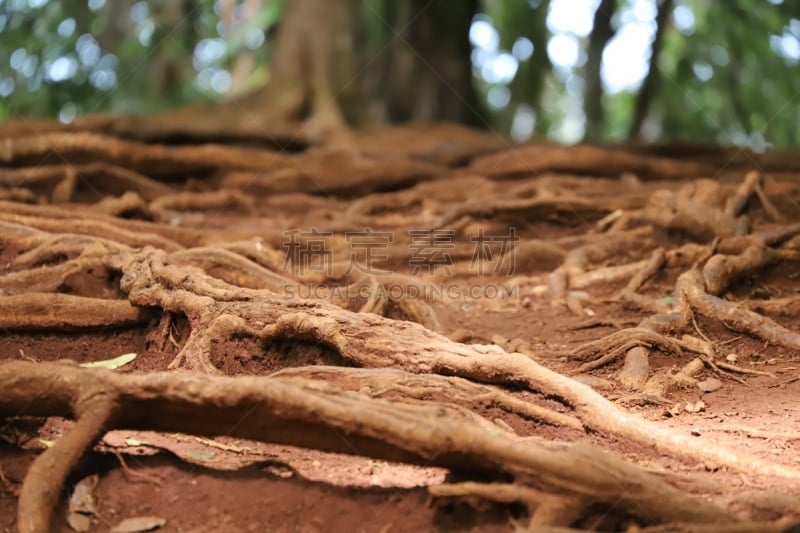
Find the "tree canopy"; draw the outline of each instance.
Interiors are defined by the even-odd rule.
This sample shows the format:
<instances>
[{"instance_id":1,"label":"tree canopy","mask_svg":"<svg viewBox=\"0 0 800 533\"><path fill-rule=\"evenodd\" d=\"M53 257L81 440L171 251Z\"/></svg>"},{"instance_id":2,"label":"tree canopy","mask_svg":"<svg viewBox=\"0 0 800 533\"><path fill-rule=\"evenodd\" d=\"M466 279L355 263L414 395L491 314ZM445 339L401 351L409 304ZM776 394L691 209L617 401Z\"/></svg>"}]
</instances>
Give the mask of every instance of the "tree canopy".
<instances>
[{"instance_id":1,"label":"tree canopy","mask_svg":"<svg viewBox=\"0 0 800 533\"><path fill-rule=\"evenodd\" d=\"M755 148L796 145L800 108L796 82L800 57L800 9L795 0L737 0L725 3L705 0L483 0L469 27L473 81L481 100L464 121L512 135L516 141L538 136L569 142L585 139L595 141L678 139L748 145ZM164 2L124 0L92 0L66 3L47 0L0 0L0 57L8 58L0 64L0 120L31 116L58 116L63 122L92 112L140 113L242 94L268 80L276 33L285 3L268 0L212 0ZM423 40L403 39L405 24L430 18L435 28L469 19L442 16L435 9L421 10L410 17L401 0L363 0L359 5L364 25L359 30L359 46L369 51L366 66L375 65L397 42L426 60L430 50L418 49ZM402 53L386 58L393 66L378 73L385 77L404 61ZM434 74L445 66L432 60L425 62ZM373 91L386 90L376 82Z\"/></svg>"}]
</instances>

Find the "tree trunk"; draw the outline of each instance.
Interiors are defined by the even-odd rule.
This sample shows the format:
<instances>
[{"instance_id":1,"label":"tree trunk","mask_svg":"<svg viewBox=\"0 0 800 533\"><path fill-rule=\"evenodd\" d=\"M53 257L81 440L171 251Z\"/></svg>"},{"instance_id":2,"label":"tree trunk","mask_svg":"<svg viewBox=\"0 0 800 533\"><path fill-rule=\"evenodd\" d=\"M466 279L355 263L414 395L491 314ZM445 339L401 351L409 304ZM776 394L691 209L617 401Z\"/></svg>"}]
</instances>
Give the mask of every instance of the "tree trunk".
<instances>
[{"instance_id":1,"label":"tree trunk","mask_svg":"<svg viewBox=\"0 0 800 533\"><path fill-rule=\"evenodd\" d=\"M603 135L605 112L602 99L604 94L601 76L602 54L607 44L615 34L611 26L611 19L614 13L616 4L616 0L602 0L595 13L593 28L589 39L588 50L588 58L586 66L586 86L584 96L584 111L586 118L585 140L594 141L601 139Z\"/></svg>"},{"instance_id":2,"label":"tree trunk","mask_svg":"<svg viewBox=\"0 0 800 533\"><path fill-rule=\"evenodd\" d=\"M652 45L649 69L648 73L637 97L634 110L634 115L628 137L632 140L640 137L643 124L658 88L660 77L658 66L658 60L663 42L663 38L674 4L674 0L662 0L659 5L656 21L656 31Z\"/></svg>"},{"instance_id":3,"label":"tree trunk","mask_svg":"<svg viewBox=\"0 0 800 533\"><path fill-rule=\"evenodd\" d=\"M350 147L348 128L379 124L413 121L450 121L486 127L488 121L472 85L471 48L468 37L471 20L478 8L478 0L450 3L443 0L421 1L386 0L382 2L361 0L290 0L276 33L267 84L263 87L227 101L191 106L145 118L133 117L115 123L116 133L140 138L168 140L257 138L263 143L282 147L333 142L344 148ZM367 42L368 30L380 27L379 35ZM367 16L373 17L370 25L365 24Z\"/></svg>"},{"instance_id":4,"label":"tree trunk","mask_svg":"<svg viewBox=\"0 0 800 533\"><path fill-rule=\"evenodd\" d=\"M153 42L157 45L149 69L156 94L165 95L175 95L188 77L194 75L191 64L185 61L185 55L191 52L197 39L194 27L197 18L195 6L187 0L176 0L154 6L152 15L156 23Z\"/></svg>"},{"instance_id":5,"label":"tree trunk","mask_svg":"<svg viewBox=\"0 0 800 533\"><path fill-rule=\"evenodd\" d=\"M508 36L501 41L502 49L512 49L514 43L518 37L527 37L533 45L533 53L528 60L520 62L518 71L510 84L512 103L500 115L501 125L507 130L512 126L515 114L521 105L529 105L535 114L535 133L546 136L551 124L549 114L542 108L542 100L546 81L552 70L552 64L547 53L547 45L550 35L546 23L550 0L540 0L535 9L526 3L522 9L507 7L502 10L503 19L499 20L499 27L508 28Z\"/></svg>"},{"instance_id":6,"label":"tree trunk","mask_svg":"<svg viewBox=\"0 0 800 533\"><path fill-rule=\"evenodd\" d=\"M480 103L472 84L471 47L468 35L471 22L479 7L477 0L450 2L443 0L412 0L408 2L395 0L390 7L394 12L395 27L390 31L391 47L384 65L385 76L381 98L386 97L387 119L391 122L420 121L453 121L485 128L488 123L485 110Z\"/></svg>"},{"instance_id":7,"label":"tree trunk","mask_svg":"<svg viewBox=\"0 0 800 533\"><path fill-rule=\"evenodd\" d=\"M245 0L240 4L238 0L220 0L220 20L226 35L232 35L246 26L246 22L257 16L259 11L263 9L262 0ZM231 86L227 94L231 99L246 93L251 84L251 73L256 69L254 52L243 48L238 53L230 69L231 79ZM243 12L242 19L237 21L234 16L238 5Z\"/></svg>"},{"instance_id":8,"label":"tree trunk","mask_svg":"<svg viewBox=\"0 0 800 533\"><path fill-rule=\"evenodd\" d=\"M240 103L256 112L259 118L283 121L309 120L319 130L335 129L344 126L347 120L354 120L348 98L352 93L355 70L355 36L359 18L359 2L355 0L291 0L278 30L268 83L264 88L243 98Z\"/></svg>"},{"instance_id":9,"label":"tree trunk","mask_svg":"<svg viewBox=\"0 0 800 533\"><path fill-rule=\"evenodd\" d=\"M420 0L388 2L380 13L369 4L351 0L291 0L277 35L269 82L264 89L246 97L241 103L259 109L259 115L285 120L309 120L321 129L380 122L433 121L446 120L482 126L486 125L486 116L473 88L468 34L471 20L478 9L478 0L454 3L437 0L430 2ZM372 57L367 56L362 36L367 32L363 21L367 15L373 18L373 24L382 25L382 39Z\"/></svg>"}]
</instances>

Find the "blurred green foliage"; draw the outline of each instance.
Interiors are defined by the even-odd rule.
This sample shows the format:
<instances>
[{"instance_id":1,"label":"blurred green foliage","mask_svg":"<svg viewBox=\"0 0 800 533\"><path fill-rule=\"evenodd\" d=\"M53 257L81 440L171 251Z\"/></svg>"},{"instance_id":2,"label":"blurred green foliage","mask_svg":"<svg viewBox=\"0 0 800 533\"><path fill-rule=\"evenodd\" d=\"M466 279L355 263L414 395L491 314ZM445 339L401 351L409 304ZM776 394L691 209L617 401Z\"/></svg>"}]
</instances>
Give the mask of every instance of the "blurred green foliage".
<instances>
[{"instance_id":1,"label":"blurred green foliage","mask_svg":"<svg viewBox=\"0 0 800 533\"><path fill-rule=\"evenodd\" d=\"M708 0L693 0L689 3L695 16L695 30L682 32L675 30L668 34L664 53L660 59L661 72L666 73L662 95L654 110L661 116L665 135L693 140L714 140L725 143L750 144L761 147L766 142L782 145L797 145L799 138L796 124L800 121L800 6L796 1L739 0L730 2L716 2Z\"/></svg>"},{"instance_id":2,"label":"blurred green foliage","mask_svg":"<svg viewBox=\"0 0 800 533\"><path fill-rule=\"evenodd\" d=\"M0 59L0 84L0 119L24 116L59 116L66 121L78 115L101 111L120 113L148 112L186 103L217 98L229 87L230 69L243 52L252 53L254 69L247 74L257 81L265 77L269 49L264 34L279 20L282 7L280 2L269 1L252 16L245 17L241 8L234 15L235 30L229 32L222 23L219 3L214 0L178 1L82 0L63 2L48 0L0 0Z\"/></svg>"},{"instance_id":3,"label":"blurred green foliage","mask_svg":"<svg viewBox=\"0 0 800 533\"><path fill-rule=\"evenodd\" d=\"M153 111L193 102L229 96L264 82L269 75L270 35L281 16L283 3L275 0L75 0L67 3L50 0L0 0L0 120L30 116L58 116L64 121L92 112L136 113ZM755 147L797 145L800 116L800 6L796 0L677 0L665 32L663 48L656 61L661 75L643 130L646 138L702 140L751 145ZM523 139L535 134L565 141L579 140L585 125L582 105L587 32L564 30L552 18L553 11L572 1L576 19L591 17L598 0L483 0L483 13L475 19L472 60L476 84L493 115L493 127ZM620 88L608 83L602 99L607 114L602 129L605 139L620 140L626 138L640 82ZM651 25L659 0L618 0L612 22L620 39L625 33L625 24ZM375 49L387 39L385 24L365 15L367 45ZM365 13L392 14L392 0L366 0ZM646 63L649 44L638 41L638 53ZM611 41L604 55L604 75L609 66Z\"/></svg>"}]
</instances>

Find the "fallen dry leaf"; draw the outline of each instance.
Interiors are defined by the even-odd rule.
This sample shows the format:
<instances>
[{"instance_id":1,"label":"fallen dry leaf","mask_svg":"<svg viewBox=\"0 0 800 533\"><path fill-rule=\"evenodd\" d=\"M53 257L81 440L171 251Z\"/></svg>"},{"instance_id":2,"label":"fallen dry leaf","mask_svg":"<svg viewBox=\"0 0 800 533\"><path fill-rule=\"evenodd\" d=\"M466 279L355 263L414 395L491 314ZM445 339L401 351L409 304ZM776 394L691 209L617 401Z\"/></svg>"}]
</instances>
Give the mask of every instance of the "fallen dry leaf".
<instances>
[{"instance_id":1,"label":"fallen dry leaf","mask_svg":"<svg viewBox=\"0 0 800 533\"><path fill-rule=\"evenodd\" d=\"M111 529L111 533L137 533L155 530L164 526L168 522L164 518L149 516L144 516L125 519Z\"/></svg>"}]
</instances>

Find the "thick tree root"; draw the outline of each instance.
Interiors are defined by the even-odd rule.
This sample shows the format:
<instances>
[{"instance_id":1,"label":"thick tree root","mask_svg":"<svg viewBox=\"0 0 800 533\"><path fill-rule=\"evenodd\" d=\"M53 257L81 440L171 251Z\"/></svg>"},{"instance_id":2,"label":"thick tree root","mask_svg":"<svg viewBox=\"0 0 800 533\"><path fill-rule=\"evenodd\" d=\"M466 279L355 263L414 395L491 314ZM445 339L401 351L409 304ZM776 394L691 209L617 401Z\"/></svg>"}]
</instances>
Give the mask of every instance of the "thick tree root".
<instances>
[{"instance_id":1,"label":"thick tree root","mask_svg":"<svg viewBox=\"0 0 800 533\"><path fill-rule=\"evenodd\" d=\"M404 401L411 399L430 400L432 394L442 397L441 402L457 406L467 406L473 411L477 411L479 406L496 406L505 411L555 426L569 428L583 432L583 425L575 417L521 400L505 392L501 389L458 378L429 374L419 375L392 369L357 369L337 367L315 366L284 369L273 374L273 376L298 377L322 380L329 380L344 388L361 392L377 398L401 395Z\"/></svg>"},{"instance_id":2,"label":"thick tree root","mask_svg":"<svg viewBox=\"0 0 800 533\"><path fill-rule=\"evenodd\" d=\"M581 360L580 374L614 363L621 367L614 379L632 392L619 401L663 402L670 389L696 385L704 368L727 377L767 374L719 359L720 347L699 329L711 321L792 349L800 349L800 337L783 318L797 315L796 297L754 301L740 295L750 279L763 273L794 278L787 264L800 258L800 225L761 225L791 218L793 198L754 172L739 182L696 180L670 192L654 181L714 174L705 163L589 146L567 148L536 145L476 158L475 154L496 149L483 138L464 138L452 146L410 136L387 155L368 146L378 138L355 133L359 154L326 148L291 155L252 148L152 145L91 133L68 134L53 126L54 133L38 137L12 136L0 148L0 187L0 196L32 203L85 201L93 192L124 194L104 199L90 210L0 200L0 328L74 330L149 324L151 345L175 358L169 368L201 372L132 376L53 365L30 366L11 363L0 367L0 415L15 416L28 404L25 414L77 416L75 430L36 460L20 500L20 513L34 518L22 526L31 532L46 523L61 483L79 456L109 428L148 429L204 435L232 435L482 473L480 480L431 488L436 497L472 497L526 505L536 531L585 524L618 504L631 524L689 531L778 531L785 523L737 523L727 514L589 446L550 441L530 431L564 428L567 437L614 440L692 463L713 464L747 476L800 481L800 469L684 434L626 412L590 388L539 364L565 354ZM504 272L538 276L500 279L505 286L535 284L524 296L461 306L464 313L510 312L531 308L558 314L566 329L612 325L618 332L575 348L538 349L536 334L476 331L449 302L434 302L432 294L455 273L475 281L468 236L506 233L510 226L522 238L498 257ZM217 375L234 367L216 351L245 337L256 341L270 358L278 345L305 344L347 366L286 368L269 377L232 379ZM324 271L294 273L286 269L286 230L317 220L329 234L332 266ZM410 227L439 230L463 242L452 250L450 269L419 276L412 271ZM353 270L347 234L368 228L395 232L373 267L390 273ZM690 362L674 375L662 369L651 375L651 353L687 354ZM216 211L232 217L270 215L253 228L217 228ZM188 321L188 334L170 346L170 324L177 315ZM650 317L609 317L595 313L621 304L625 311L645 311ZM563 173L620 176L627 191L608 193L613 180ZM148 135L169 137L165 124L154 123ZM345 197L388 190L347 203ZM554 309L530 301L542 295ZM495 345L458 343L452 340L491 342ZM755 312L777 316L784 326ZM110 132L111 122L92 125Z\"/></svg>"},{"instance_id":3,"label":"thick tree root","mask_svg":"<svg viewBox=\"0 0 800 533\"><path fill-rule=\"evenodd\" d=\"M693 309L710 318L719 320L734 331L747 333L779 346L783 346L795 350L800 350L800 334L787 328L764 316L740 307L732 303L706 293L703 288L703 281L702 274L698 271L694 270L681 275L676 286L676 291L683 302L685 310Z\"/></svg>"},{"instance_id":4,"label":"thick tree root","mask_svg":"<svg viewBox=\"0 0 800 533\"><path fill-rule=\"evenodd\" d=\"M152 200L173 192L171 187L140 174L112 164L102 163L90 163L81 165L47 165L14 169L10 168L0 169L0 185L19 187L25 187L35 192L47 195L54 203L71 201L77 189L88 188L97 194L121 194L135 190L143 199Z\"/></svg>"},{"instance_id":5,"label":"thick tree root","mask_svg":"<svg viewBox=\"0 0 800 533\"><path fill-rule=\"evenodd\" d=\"M698 342L672 342L667 335L695 324L694 314L698 313L735 331L744 332L774 344L796 350L800 348L800 334L748 309L757 306L774 314L793 316L791 304L781 312L769 301L761 303L744 302L740 304L719 297L738 282L749 278L771 266L800 259L795 243L800 226L788 225L749 234L749 218L743 214L749 198L761 190L762 204L768 217L774 220L783 218L763 191L761 174L753 172L747 175L734 194L715 181L701 180L685 185L677 192L657 191L643 210L630 213L618 212L614 217L601 220L599 228L607 230L607 235L585 245L577 242L565 255L562 264L549 275L546 285L536 285L527 294L548 296L551 303L565 305L575 314L583 317L588 294L576 290L603 283L632 278L617 298L628 307L655 313L651 318L643 320L637 329L623 330L577 349L575 355L580 358L595 358L576 369L577 374L590 371L625 356L625 364L617 379L623 386L641 391L651 388L666 393L670 381L678 385L674 377L657 386L647 381L649 371L648 350L654 348L673 353L688 350L701 353L703 363L714 371L736 380L734 373L757 375L754 371L718 360L714 345L707 339ZM641 232L646 238L653 234L653 225L679 230L701 239L716 238L709 248L690 243L667 251L660 247L655 249L647 261L589 270L590 265L633 251L651 249L651 242L640 237L625 239L625 232ZM684 269L675 284L675 296L656 298L639 293L646 281L666 269ZM637 221L648 223L632 231L624 229Z\"/></svg>"},{"instance_id":6,"label":"thick tree root","mask_svg":"<svg viewBox=\"0 0 800 533\"><path fill-rule=\"evenodd\" d=\"M138 172L167 176L182 173L208 171L219 168L251 170L259 171L287 164L288 156L261 150L228 147L220 145L210 145L181 147L140 143L94 133L52 133L37 136L6 139L0 147L0 161L8 166L19 166L41 163L43 158L49 157L60 162L79 163L86 161L100 161Z\"/></svg>"},{"instance_id":7,"label":"thick tree root","mask_svg":"<svg viewBox=\"0 0 800 533\"><path fill-rule=\"evenodd\" d=\"M43 293L28 293L19 295L0 296L0 328L15 329L58 329L91 328L110 326L117 327L146 324L154 315L146 309L134 306L124 300L106 300L61 294Z\"/></svg>"},{"instance_id":8,"label":"thick tree root","mask_svg":"<svg viewBox=\"0 0 800 533\"><path fill-rule=\"evenodd\" d=\"M83 453L108 430L117 428L153 430L204 435L228 435L386 459L456 468L482 469L512 473L520 484L533 482L554 492L574 495L586 502L597 502L623 508L632 515L662 522L731 523L736 519L719 509L691 497L633 466L620 461L590 445L576 444L555 451L488 431L464 418L458 412L447 408L386 402L336 388L327 383L294 377L232 378L177 374L121 375L102 369L84 369L64 364L34 364L17 362L0 365L0 384L5 392L0 399L0 414L76 416L77 426L36 460L24 482L19 507L20 533L47 531L53 508L65 477ZM41 383L49 383L48 391L42 395Z\"/></svg>"},{"instance_id":9,"label":"thick tree root","mask_svg":"<svg viewBox=\"0 0 800 533\"><path fill-rule=\"evenodd\" d=\"M0 220L24 226L30 229L39 229L45 232L87 235L100 238L135 247L141 247L147 245L159 246L166 250L171 251L195 244L198 238L196 234L192 234L183 229L141 220L123 219L105 215L86 213L77 213L73 210L49 206L30 206L18 203L0 202Z\"/></svg>"},{"instance_id":10,"label":"thick tree root","mask_svg":"<svg viewBox=\"0 0 800 533\"><path fill-rule=\"evenodd\" d=\"M247 213L252 211L254 207L253 197L247 196L238 191L220 190L211 192L188 192L163 195L149 204L149 208L154 212L160 213L167 210L176 211L199 211L229 209L233 207L240 209Z\"/></svg>"},{"instance_id":11,"label":"thick tree root","mask_svg":"<svg viewBox=\"0 0 800 533\"><path fill-rule=\"evenodd\" d=\"M393 367L415 373L435 373L451 375L486 383L518 383L531 390L557 398L572 410L585 428L632 441L692 460L714 462L743 472L800 478L800 472L789 467L761 461L724 448L708 448L698 441L625 413L591 389L541 366L525 355L506 352L496 347L457 344L425 328L409 322L394 322L369 313L355 314L323 302L292 299L277 295L272 291L244 289L209 276L201 270L172 261L165 252L145 248L142 252L104 255L106 267L122 272L121 287L134 307L155 308L187 316L191 327L191 335L170 366L216 373L220 371L211 363L211 349L213 341L244 335L266 342L275 339L295 339L327 346L352 363L367 368ZM48 324L72 316L87 316L82 303L65 301L58 313ZM23 314L13 309L25 309L21 301L7 314L22 317L13 323L37 324L39 309ZM110 314L98 311L92 322L92 314L83 320L87 323L106 323ZM624 339L616 353L622 354L637 344ZM654 333L643 330L650 338L665 345L670 343Z\"/></svg>"},{"instance_id":12,"label":"thick tree root","mask_svg":"<svg viewBox=\"0 0 800 533\"><path fill-rule=\"evenodd\" d=\"M519 383L534 391L555 397L572 409L585 428L626 439L686 458L699 461L709 461L744 472L800 479L800 472L790 467L764 462L725 448L709 448L688 436L683 436L620 410L610 402L587 387L541 366L525 355L505 352L497 347L458 344L414 323L388 320L372 314L355 314L323 302L282 298L269 291L259 291L233 287L196 269L170 263L167 254L152 249L137 253L112 255L108 257L109 266L122 271L121 287L133 305L158 308L185 315L189 320L192 330L188 340L171 365L213 373L220 372L211 362L212 341L239 335L249 336L264 341L280 338L309 341L329 347L354 364L369 368L393 367L416 373L435 373L451 375L486 383ZM69 316L71 308L61 309Z\"/></svg>"},{"instance_id":13,"label":"thick tree root","mask_svg":"<svg viewBox=\"0 0 800 533\"><path fill-rule=\"evenodd\" d=\"M636 250L652 248L649 238L652 234L652 228L644 227L633 231L612 234L599 238L592 243L574 249L568 252L561 267L552 272L548 280L549 296L553 305L566 302L568 298L568 292L571 285L571 277L582 275L590 261L599 262Z\"/></svg>"},{"instance_id":14,"label":"thick tree root","mask_svg":"<svg viewBox=\"0 0 800 533\"><path fill-rule=\"evenodd\" d=\"M436 224L435 228L446 228L463 217L482 218L494 217L513 226L517 222L558 217L565 221L591 221L596 220L618 207L614 205L599 206L594 202L578 197L536 198L529 199L500 199L492 201L472 201L456 207L442 217Z\"/></svg>"},{"instance_id":15,"label":"thick tree root","mask_svg":"<svg viewBox=\"0 0 800 533\"><path fill-rule=\"evenodd\" d=\"M617 149L583 145L563 147L532 143L512 150L479 158L470 166L473 171L498 178L505 178L522 175L531 175L549 171L557 171L571 173L580 173L596 176L603 173L603 169L615 176L625 172L633 173L644 179L683 179L715 174L709 166L701 164L630 154Z\"/></svg>"},{"instance_id":16,"label":"thick tree root","mask_svg":"<svg viewBox=\"0 0 800 533\"><path fill-rule=\"evenodd\" d=\"M430 494L437 497L475 497L491 501L507 503L522 503L528 506L532 516L529 522L529 528L536 528L550 526L568 526L577 519L584 508L586 502L583 498L556 496L539 491L510 484L465 482L463 483L437 485L429 487Z\"/></svg>"},{"instance_id":17,"label":"thick tree root","mask_svg":"<svg viewBox=\"0 0 800 533\"><path fill-rule=\"evenodd\" d=\"M240 170L227 170L219 174L214 181L219 188L238 189L261 195L301 192L328 196L332 194L354 196L406 187L441 176L446 169L430 163L403 158L381 158L353 157L352 152L319 150L310 152L281 163Z\"/></svg>"}]
</instances>

